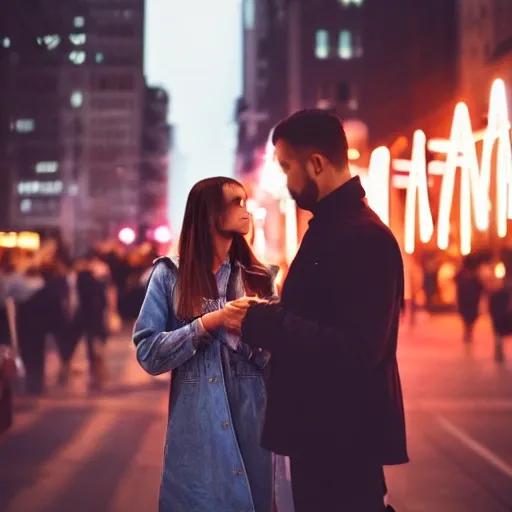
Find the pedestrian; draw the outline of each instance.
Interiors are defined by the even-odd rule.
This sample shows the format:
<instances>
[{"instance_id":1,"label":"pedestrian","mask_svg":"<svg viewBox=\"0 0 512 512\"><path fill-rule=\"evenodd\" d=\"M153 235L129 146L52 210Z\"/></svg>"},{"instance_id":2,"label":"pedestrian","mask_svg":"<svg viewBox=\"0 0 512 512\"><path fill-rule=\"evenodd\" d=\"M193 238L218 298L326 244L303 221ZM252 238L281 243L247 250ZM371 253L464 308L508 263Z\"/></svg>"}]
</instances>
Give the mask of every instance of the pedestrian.
<instances>
[{"instance_id":1,"label":"pedestrian","mask_svg":"<svg viewBox=\"0 0 512 512\"><path fill-rule=\"evenodd\" d=\"M257 260L244 236L249 230L250 218L246 208L247 194L239 182L226 178L210 178L199 182L192 188L187 201L179 249L179 260L164 258L157 260L150 278L144 302L135 326L133 338L139 363L149 374L156 375L171 372L170 406L159 505L160 512L213 512L236 511L271 512L278 510L286 512L291 509L274 508L283 501L273 492L276 487L283 491L283 481L273 468L286 467L268 451L260 447L260 437L266 400L263 374L269 355L256 346L252 350L231 333L230 305L246 308L250 302L273 295L273 270Z\"/></svg>"},{"instance_id":2,"label":"pedestrian","mask_svg":"<svg viewBox=\"0 0 512 512\"><path fill-rule=\"evenodd\" d=\"M281 301L251 305L246 311L241 307L237 324L241 327L242 341L251 347L259 346L271 352L268 384L268 401L261 445L274 452L290 456L292 487L296 512L342 511L359 512L385 511L383 466L406 463L408 459L402 394L396 355L399 318L404 296L403 264L399 247L392 233L369 207L359 177L351 177L348 165L348 144L341 122L336 116L321 110L305 110L297 113L278 124L273 133L276 158L285 174L289 191L299 207L312 212L313 217L284 283Z\"/></svg>"},{"instance_id":3,"label":"pedestrian","mask_svg":"<svg viewBox=\"0 0 512 512\"><path fill-rule=\"evenodd\" d=\"M4 344L0 343L0 435L6 431L12 426L13 420L12 389L12 383L16 375L16 369L14 353L11 348Z\"/></svg>"},{"instance_id":4,"label":"pedestrian","mask_svg":"<svg viewBox=\"0 0 512 512\"><path fill-rule=\"evenodd\" d=\"M457 296L457 302L458 312L463 324L463 339L464 343L468 344L472 343L474 327L479 315L479 309L483 291L483 285L478 274L479 263L475 258L466 257L463 262L462 268L457 274L455 280Z\"/></svg>"},{"instance_id":5,"label":"pedestrian","mask_svg":"<svg viewBox=\"0 0 512 512\"><path fill-rule=\"evenodd\" d=\"M109 332L107 326L109 271L107 266L100 262L95 252L91 252L86 255L84 264L77 273L76 282L76 289L78 301L78 307L76 315L76 321L79 327L74 329L75 335L79 340L82 334L86 342L89 365L89 389L94 390L102 389L107 378L106 361L106 345ZM99 265L101 271L96 270Z\"/></svg>"}]
</instances>

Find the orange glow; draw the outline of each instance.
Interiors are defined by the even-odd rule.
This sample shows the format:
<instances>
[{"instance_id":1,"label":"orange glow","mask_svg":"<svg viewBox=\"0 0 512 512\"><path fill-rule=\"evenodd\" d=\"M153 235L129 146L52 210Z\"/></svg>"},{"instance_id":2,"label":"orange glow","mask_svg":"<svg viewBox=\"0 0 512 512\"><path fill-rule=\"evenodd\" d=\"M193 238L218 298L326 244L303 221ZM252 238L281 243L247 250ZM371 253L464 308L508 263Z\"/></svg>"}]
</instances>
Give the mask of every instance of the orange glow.
<instances>
[{"instance_id":1,"label":"orange glow","mask_svg":"<svg viewBox=\"0 0 512 512\"><path fill-rule=\"evenodd\" d=\"M427 142L424 132L417 130L413 138L411 159L393 159L393 170L406 171L409 175L391 175L391 154L389 149L383 146L377 148L372 152L367 173L354 164L350 166L353 173L360 174L369 204L385 224L390 224L390 187L405 188L406 192L404 246L406 253L413 254L416 248L416 223L419 219L419 239L426 244L432 239L434 231L433 218L428 192L428 175L440 175L442 179L437 225L437 246L444 251L450 246L450 225L456 176L460 172L460 252L464 255L471 253L473 229L486 232L490 225L491 200L495 207L498 237L504 238L507 234L507 220L512 219L512 147L510 139L511 124L509 120L505 83L498 78L492 85L490 96L487 128L473 133L468 106L461 102L455 107L449 139L435 138ZM295 254L297 241L296 210L286 191L286 178L273 158L273 147L269 138L260 186L284 202L286 215L286 246L287 262ZM497 142L496 173L496 197L490 198L493 150ZM426 164L426 147L432 151L446 154L446 161L436 160ZM480 163L478 158L476 144L479 140L484 143ZM349 148L349 158L352 162L360 153L354 148Z\"/></svg>"},{"instance_id":2,"label":"orange glow","mask_svg":"<svg viewBox=\"0 0 512 512\"><path fill-rule=\"evenodd\" d=\"M40 237L38 233L32 232L0 232L0 247L7 248L19 248L29 250L36 250L40 248Z\"/></svg>"},{"instance_id":3,"label":"orange glow","mask_svg":"<svg viewBox=\"0 0 512 512\"><path fill-rule=\"evenodd\" d=\"M354 161L354 160L358 160L360 157L360 153L357 149L353 148L349 148L348 151L347 156L348 154L348 159Z\"/></svg>"},{"instance_id":4,"label":"orange glow","mask_svg":"<svg viewBox=\"0 0 512 512\"><path fill-rule=\"evenodd\" d=\"M498 262L495 267L494 270L494 274L497 279L502 279L504 278L506 274L506 270L505 266L503 262Z\"/></svg>"}]
</instances>

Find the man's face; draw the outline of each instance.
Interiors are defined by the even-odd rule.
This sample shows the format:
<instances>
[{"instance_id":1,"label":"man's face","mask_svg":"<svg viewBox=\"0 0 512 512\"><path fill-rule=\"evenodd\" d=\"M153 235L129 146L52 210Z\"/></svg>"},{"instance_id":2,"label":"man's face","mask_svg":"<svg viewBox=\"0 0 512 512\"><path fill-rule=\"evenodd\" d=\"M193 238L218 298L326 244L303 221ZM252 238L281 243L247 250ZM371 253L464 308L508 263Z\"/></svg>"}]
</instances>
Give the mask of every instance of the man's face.
<instances>
[{"instance_id":1,"label":"man's face","mask_svg":"<svg viewBox=\"0 0 512 512\"><path fill-rule=\"evenodd\" d=\"M275 156L287 178L287 187L291 196L300 208L311 212L318 201L319 195L319 189L314 177L314 171L312 168L312 162L300 154L291 146L283 140L278 140L275 147Z\"/></svg>"}]
</instances>

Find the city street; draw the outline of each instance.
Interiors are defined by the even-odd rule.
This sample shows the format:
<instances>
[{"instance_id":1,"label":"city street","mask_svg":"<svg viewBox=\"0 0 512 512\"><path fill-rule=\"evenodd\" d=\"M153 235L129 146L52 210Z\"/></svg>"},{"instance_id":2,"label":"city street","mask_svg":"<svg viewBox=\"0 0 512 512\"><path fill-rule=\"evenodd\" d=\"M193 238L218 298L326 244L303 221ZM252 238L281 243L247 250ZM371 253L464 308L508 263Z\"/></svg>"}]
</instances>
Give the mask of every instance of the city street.
<instances>
[{"instance_id":1,"label":"city street","mask_svg":"<svg viewBox=\"0 0 512 512\"><path fill-rule=\"evenodd\" d=\"M168 389L168 377L152 378L145 375L136 365L134 351L127 335L112 339L109 349L111 380L103 394L90 395L85 388L86 365L81 351L75 364L81 372L77 372L69 389L61 389L55 383L58 366L55 354L49 355L49 392L46 398L38 400L16 399L16 423L11 432L0 439L0 511L5 512L142 512L157 510L157 497L165 427ZM473 347L462 345L456 317L433 317L419 317L413 330L405 321L401 334L400 361L407 411L411 464L387 469L390 500L398 512L512 512L512 340L506 346L507 362L498 366L493 360L492 339L486 320L479 322Z\"/></svg>"}]
</instances>

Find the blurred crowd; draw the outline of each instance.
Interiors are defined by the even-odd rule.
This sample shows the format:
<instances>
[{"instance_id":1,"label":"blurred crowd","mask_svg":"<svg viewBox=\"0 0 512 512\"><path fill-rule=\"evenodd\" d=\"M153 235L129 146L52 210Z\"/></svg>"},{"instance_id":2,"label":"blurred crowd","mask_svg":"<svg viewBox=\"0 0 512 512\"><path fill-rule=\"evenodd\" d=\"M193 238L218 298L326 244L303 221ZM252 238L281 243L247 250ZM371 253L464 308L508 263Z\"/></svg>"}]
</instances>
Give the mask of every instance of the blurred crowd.
<instances>
[{"instance_id":1,"label":"blurred crowd","mask_svg":"<svg viewBox=\"0 0 512 512\"><path fill-rule=\"evenodd\" d=\"M456 291L456 303L463 326L463 341L468 344L472 342L474 327L479 318L487 309L494 333L494 349L495 359L498 363L504 360L504 339L512 334L512 276L506 270L504 264L494 265L473 256L468 256L463 260L460 270L455 277Z\"/></svg>"},{"instance_id":2,"label":"blurred crowd","mask_svg":"<svg viewBox=\"0 0 512 512\"><path fill-rule=\"evenodd\" d=\"M14 348L14 353L18 355L18 373L24 373L24 393L39 395L45 392L45 361L46 349L52 342L58 353L61 363L59 382L65 385L73 372L72 362L77 346L82 340L86 343L89 365L89 386L93 389L101 389L107 377L105 361L105 347L109 336L119 331L124 323L136 317L142 303L153 260L158 256L157 247L149 243L127 247L116 241L106 241L77 258L72 258L62 245L54 240L46 240L37 251L32 251L15 248L0 248L0 345Z\"/></svg>"}]
</instances>

